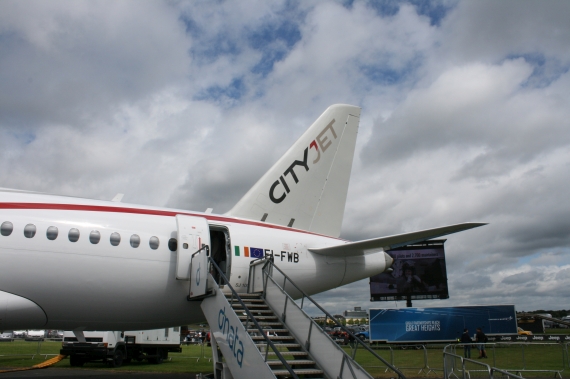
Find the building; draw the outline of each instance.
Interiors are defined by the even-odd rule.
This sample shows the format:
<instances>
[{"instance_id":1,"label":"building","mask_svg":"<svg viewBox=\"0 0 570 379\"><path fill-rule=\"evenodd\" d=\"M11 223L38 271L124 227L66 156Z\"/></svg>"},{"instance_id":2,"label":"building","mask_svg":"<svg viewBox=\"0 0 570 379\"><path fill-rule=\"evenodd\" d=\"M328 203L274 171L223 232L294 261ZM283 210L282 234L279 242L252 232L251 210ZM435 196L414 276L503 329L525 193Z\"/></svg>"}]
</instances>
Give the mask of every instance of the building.
<instances>
[{"instance_id":1,"label":"building","mask_svg":"<svg viewBox=\"0 0 570 379\"><path fill-rule=\"evenodd\" d=\"M354 320L368 319L368 314L367 310L362 310L362 308L360 307L354 307L354 310L345 310L343 313L344 318L348 321L349 319Z\"/></svg>"}]
</instances>

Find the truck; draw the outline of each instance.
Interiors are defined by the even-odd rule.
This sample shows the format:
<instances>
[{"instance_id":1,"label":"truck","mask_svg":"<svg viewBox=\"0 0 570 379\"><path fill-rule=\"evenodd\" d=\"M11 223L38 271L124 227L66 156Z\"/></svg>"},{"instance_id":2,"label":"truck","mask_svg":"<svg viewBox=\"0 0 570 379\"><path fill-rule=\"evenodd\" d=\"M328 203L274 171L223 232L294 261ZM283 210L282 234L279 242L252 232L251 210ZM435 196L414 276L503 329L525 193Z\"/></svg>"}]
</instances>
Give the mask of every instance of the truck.
<instances>
[{"instance_id":1,"label":"truck","mask_svg":"<svg viewBox=\"0 0 570 379\"><path fill-rule=\"evenodd\" d=\"M100 361L107 364L111 367L119 367L124 363L128 363L134 360L139 361L146 360L150 363L158 364L167 359L169 352L181 352L180 335L180 327L162 329L129 331L83 331L84 341L80 341L72 331L64 331L62 346L60 354L69 356L71 366L81 367L87 362Z\"/></svg>"},{"instance_id":2,"label":"truck","mask_svg":"<svg viewBox=\"0 0 570 379\"><path fill-rule=\"evenodd\" d=\"M481 328L487 336L500 335L510 335L517 336L517 318L514 305L480 305L476 306L434 307L426 308L386 308L370 309L370 341L394 343L453 342L459 340L465 328L469 331L471 336L475 337L476 328Z\"/></svg>"}]
</instances>

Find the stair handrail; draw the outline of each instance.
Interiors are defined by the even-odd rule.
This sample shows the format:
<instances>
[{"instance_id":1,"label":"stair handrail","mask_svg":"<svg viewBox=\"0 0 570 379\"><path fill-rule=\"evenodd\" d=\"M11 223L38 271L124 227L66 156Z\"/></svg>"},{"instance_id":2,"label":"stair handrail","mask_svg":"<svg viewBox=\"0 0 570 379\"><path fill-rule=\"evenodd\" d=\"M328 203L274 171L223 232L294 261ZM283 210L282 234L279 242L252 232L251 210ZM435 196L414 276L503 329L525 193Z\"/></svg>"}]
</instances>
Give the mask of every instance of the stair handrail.
<instances>
[{"instance_id":1,"label":"stair handrail","mask_svg":"<svg viewBox=\"0 0 570 379\"><path fill-rule=\"evenodd\" d=\"M329 318L338 326L351 337L354 339L355 343L361 346L393 371L398 374L398 377L402 379L406 379L403 373L383 358L377 354L359 338L356 336L333 316L322 307L291 280L288 275L283 272L274 262L271 257L268 259L264 258L260 258L249 263L254 265L256 261L263 260L265 259L268 263L264 265L262 269L266 280L269 279L292 301L294 301L284 288L287 281L289 281L302 295L300 309L304 312L303 308L304 298L308 299L313 305L326 315L325 322ZM269 268L268 267L277 269L277 271L284 277L283 288L271 277ZM308 314L307 316L314 324L318 325ZM345 355L349 355L343 351Z\"/></svg>"},{"instance_id":2,"label":"stair handrail","mask_svg":"<svg viewBox=\"0 0 570 379\"><path fill-rule=\"evenodd\" d=\"M264 338L268 346L270 346L287 371L290 373L293 378L298 379L299 378L292 368L287 362L275 345L269 338L264 331L257 321L253 316L239 295L229 283L229 281L222 270L221 270L212 257L208 256L208 259L212 267L214 267L227 287L229 288L232 294L231 299L233 303L234 298L238 301L243 308L248 317L245 328L247 333L247 326L250 318L254 324ZM267 361L268 354L268 350L266 348L265 361Z\"/></svg>"}]
</instances>

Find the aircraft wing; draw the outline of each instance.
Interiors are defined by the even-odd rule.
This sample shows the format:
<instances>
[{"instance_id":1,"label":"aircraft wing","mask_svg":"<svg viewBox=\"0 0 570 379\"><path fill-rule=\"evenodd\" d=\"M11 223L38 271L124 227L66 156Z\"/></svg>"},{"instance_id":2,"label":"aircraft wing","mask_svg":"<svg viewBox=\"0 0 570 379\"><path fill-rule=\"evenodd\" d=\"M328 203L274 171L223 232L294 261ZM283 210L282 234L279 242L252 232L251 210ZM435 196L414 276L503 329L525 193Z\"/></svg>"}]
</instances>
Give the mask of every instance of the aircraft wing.
<instances>
[{"instance_id":1,"label":"aircraft wing","mask_svg":"<svg viewBox=\"0 0 570 379\"><path fill-rule=\"evenodd\" d=\"M448 226L401 234L348 243L331 247L319 248L309 248L308 250L315 254L338 257L357 256L391 249L431 239L485 225L487 223L463 223Z\"/></svg>"}]
</instances>

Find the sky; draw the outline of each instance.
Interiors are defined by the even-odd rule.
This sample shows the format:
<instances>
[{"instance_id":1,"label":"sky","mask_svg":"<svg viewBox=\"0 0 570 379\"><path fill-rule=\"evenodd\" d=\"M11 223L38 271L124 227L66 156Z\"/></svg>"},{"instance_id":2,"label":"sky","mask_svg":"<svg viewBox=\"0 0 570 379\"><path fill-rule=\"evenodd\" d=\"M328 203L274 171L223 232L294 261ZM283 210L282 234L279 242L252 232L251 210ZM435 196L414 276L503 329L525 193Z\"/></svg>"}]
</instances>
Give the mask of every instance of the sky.
<instances>
[{"instance_id":1,"label":"sky","mask_svg":"<svg viewBox=\"0 0 570 379\"><path fill-rule=\"evenodd\" d=\"M343 102L363 107L341 237L354 241L464 222L485 222L489 225L447 237L446 253L450 299L413 302L416 307L514 303L517 310L570 309L570 195L570 2L560 1L357 1L125 1L23 1L2 0L0 10L0 187L108 200L124 192L123 202L226 213L329 105ZM314 296L332 314L358 306L365 308L405 307L405 302L369 302L368 280L364 280Z\"/></svg>"}]
</instances>

